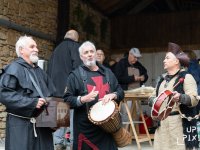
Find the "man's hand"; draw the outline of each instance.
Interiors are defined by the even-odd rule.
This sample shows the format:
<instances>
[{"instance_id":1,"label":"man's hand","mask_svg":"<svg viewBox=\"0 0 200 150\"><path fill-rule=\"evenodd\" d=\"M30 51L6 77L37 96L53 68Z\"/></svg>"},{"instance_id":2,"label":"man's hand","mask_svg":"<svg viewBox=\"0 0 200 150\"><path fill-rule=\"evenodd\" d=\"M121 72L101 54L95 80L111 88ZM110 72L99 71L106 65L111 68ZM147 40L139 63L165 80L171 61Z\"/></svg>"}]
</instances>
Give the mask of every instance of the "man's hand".
<instances>
[{"instance_id":1,"label":"man's hand","mask_svg":"<svg viewBox=\"0 0 200 150\"><path fill-rule=\"evenodd\" d=\"M134 78L135 81L140 81L140 77L135 75Z\"/></svg>"},{"instance_id":2,"label":"man's hand","mask_svg":"<svg viewBox=\"0 0 200 150\"><path fill-rule=\"evenodd\" d=\"M141 75L140 77L140 81L144 81L145 78L144 75Z\"/></svg>"},{"instance_id":3,"label":"man's hand","mask_svg":"<svg viewBox=\"0 0 200 150\"><path fill-rule=\"evenodd\" d=\"M95 100L96 96L98 95L99 91L95 91L96 87L97 86L94 86L91 92L84 96L81 96L81 103L84 103L89 102Z\"/></svg>"},{"instance_id":4,"label":"man's hand","mask_svg":"<svg viewBox=\"0 0 200 150\"><path fill-rule=\"evenodd\" d=\"M175 102L179 102L180 100L180 96L181 94L176 91L173 92L173 97L172 101Z\"/></svg>"},{"instance_id":5,"label":"man's hand","mask_svg":"<svg viewBox=\"0 0 200 150\"><path fill-rule=\"evenodd\" d=\"M43 98L39 98L38 102L36 106L36 108L40 109L43 105L46 105L46 100Z\"/></svg>"},{"instance_id":6,"label":"man's hand","mask_svg":"<svg viewBox=\"0 0 200 150\"><path fill-rule=\"evenodd\" d=\"M111 94L107 94L102 98L98 100L102 100L102 104L104 105L110 101L114 99L116 99L117 95L114 93L109 93Z\"/></svg>"},{"instance_id":7,"label":"man's hand","mask_svg":"<svg viewBox=\"0 0 200 150\"><path fill-rule=\"evenodd\" d=\"M144 81L144 75L140 76L134 76L135 81Z\"/></svg>"}]
</instances>

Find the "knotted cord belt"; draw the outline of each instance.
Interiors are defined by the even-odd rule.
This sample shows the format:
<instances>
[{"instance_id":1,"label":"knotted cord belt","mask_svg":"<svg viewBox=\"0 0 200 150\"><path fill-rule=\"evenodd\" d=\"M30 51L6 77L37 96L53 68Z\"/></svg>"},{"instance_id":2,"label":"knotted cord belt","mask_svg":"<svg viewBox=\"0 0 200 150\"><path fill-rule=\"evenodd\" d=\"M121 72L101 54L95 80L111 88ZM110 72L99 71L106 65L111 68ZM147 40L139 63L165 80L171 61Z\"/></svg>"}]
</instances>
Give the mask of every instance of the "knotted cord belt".
<instances>
[{"instance_id":1,"label":"knotted cord belt","mask_svg":"<svg viewBox=\"0 0 200 150\"><path fill-rule=\"evenodd\" d=\"M36 119L33 117L26 117L14 114L10 113L7 114L9 114L16 117L30 120L30 121L33 125L34 132L34 136L37 137L36 128Z\"/></svg>"},{"instance_id":2,"label":"knotted cord belt","mask_svg":"<svg viewBox=\"0 0 200 150\"><path fill-rule=\"evenodd\" d=\"M194 119L196 119L196 120L200 118L200 111L199 114L198 114L193 117L190 116L186 117L186 115L181 112L180 107L178 107L178 110L181 116L181 118L188 119L186 120L190 121ZM200 102L200 96L195 96L197 100L199 100ZM177 104L180 106L180 103Z\"/></svg>"},{"instance_id":3,"label":"knotted cord belt","mask_svg":"<svg viewBox=\"0 0 200 150\"><path fill-rule=\"evenodd\" d=\"M181 112L179 108L178 110L181 116L181 118L187 119L188 121L192 121L193 119L197 119L195 120L199 119L200 115L200 113L196 115L193 117L190 116L186 117L186 115Z\"/></svg>"}]
</instances>

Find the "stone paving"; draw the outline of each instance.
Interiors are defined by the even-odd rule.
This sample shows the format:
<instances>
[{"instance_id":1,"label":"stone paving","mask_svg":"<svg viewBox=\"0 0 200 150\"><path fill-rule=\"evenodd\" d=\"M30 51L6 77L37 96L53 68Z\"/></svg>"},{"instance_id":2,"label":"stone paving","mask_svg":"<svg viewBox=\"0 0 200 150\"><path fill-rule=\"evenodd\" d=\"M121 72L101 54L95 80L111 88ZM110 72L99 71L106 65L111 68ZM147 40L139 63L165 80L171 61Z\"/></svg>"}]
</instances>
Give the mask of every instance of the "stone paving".
<instances>
[{"instance_id":1,"label":"stone paving","mask_svg":"<svg viewBox=\"0 0 200 150\"><path fill-rule=\"evenodd\" d=\"M135 141L134 140L132 144L122 148L119 148L119 150L138 150L137 145ZM154 147L150 146L149 142L144 142L142 143L141 144L141 149L144 150L153 150L153 148Z\"/></svg>"},{"instance_id":2,"label":"stone paving","mask_svg":"<svg viewBox=\"0 0 200 150\"><path fill-rule=\"evenodd\" d=\"M0 138L0 150L5 150L5 149L4 142L5 144L4 140L1 140Z\"/></svg>"},{"instance_id":3,"label":"stone paving","mask_svg":"<svg viewBox=\"0 0 200 150\"><path fill-rule=\"evenodd\" d=\"M122 148L119 148L119 150L138 150L137 147L136 143L134 140L132 144ZM142 150L153 150L153 147L150 146L148 142L143 142L145 143L141 143ZM5 150L4 143L0 141L0 150Z\"/></svg>"}]
</instances>

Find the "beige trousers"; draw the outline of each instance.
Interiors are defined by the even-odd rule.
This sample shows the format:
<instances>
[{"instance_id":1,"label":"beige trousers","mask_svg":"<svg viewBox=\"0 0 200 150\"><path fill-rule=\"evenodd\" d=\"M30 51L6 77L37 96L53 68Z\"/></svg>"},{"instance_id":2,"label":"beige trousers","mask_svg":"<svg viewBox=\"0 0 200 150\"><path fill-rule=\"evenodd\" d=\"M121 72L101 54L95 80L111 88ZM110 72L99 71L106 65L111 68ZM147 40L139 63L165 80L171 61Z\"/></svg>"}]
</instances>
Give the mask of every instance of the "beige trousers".
<instances>
[{"instance_id":1,"label":"beige trousers","mask_svg":"<svg viewBox=\"0 0 200 150\"><path fill-rule=\"evenodd\" d=\"M160 127L156 129L156 131L154 137L154 150L184 150L186 149L185 146L183 133L182 120L180 116L181 115L176 115L172 116L169 116L164 120L160 122Z\"/></svg>"}]
</instances>

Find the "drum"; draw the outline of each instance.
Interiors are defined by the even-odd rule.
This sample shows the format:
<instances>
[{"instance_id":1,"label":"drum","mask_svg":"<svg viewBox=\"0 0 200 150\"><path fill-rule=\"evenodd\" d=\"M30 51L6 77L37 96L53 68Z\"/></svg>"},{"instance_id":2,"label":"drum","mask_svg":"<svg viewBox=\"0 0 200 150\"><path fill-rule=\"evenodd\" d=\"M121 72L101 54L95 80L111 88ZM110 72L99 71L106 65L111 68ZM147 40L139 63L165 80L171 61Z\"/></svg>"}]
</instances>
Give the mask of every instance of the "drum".
<instances>
[{"instance_id":1,"label":"drum","mask_svg":"<svg viewBox=\"0 0 200 150\"><path fill-rule=\"evenodd\" d=\"M99 101L90 108L88 116L89 120L94 124L99 126L105 130L106 132L110 133L114 133L120 129L121 125L121 118L119 113L119 109L116 102L112 101L110 101L104 105L103 106L102 101Z\"/></svg>"},{"instance_id":2,"label":"drum","mask_svg":"<svg viewBox=\"0 0 200 150\"><path fill-rule=\"evenodd\" d=\"M172 110L175 104L176 103L172 101L173 99L173 92L169 91L171 90L166 90L161 93L160 93L158 97L154 99L152 108L151 112L151 116L153 119L162 120L166 119L168 117ZM173 90L174 89L180 84L183 84L184 83L184 79L183 77L179 79L177 83L173 86ZM164 103L165 100L168 103Z\"/></svg>"},{"instance_id":3,"label":"drum","mask_svg":"<svg viewBox=\"0 0 200 150\"><path fill-rule=\"evenodd\" d=\"M151 111L151 117L154 119L158 120L162 120L166 119L172 110L175 103L175 102L172 101L173 97L173 93L170 90L167 90L163 91L163 92L159 94L159 96L154 99L153 104ZM163 102L166 101L166 103Z\"/></svg>"},{"instance_id":4,"label":"drum","mask_svg":"<svg viewBox=\"0 0 200 150\"><path fill-rule=\"evenodd\" d=\"M117 132L113 133L112 135L117 146L120 147L124 147L132 143L132 137L130 133L126 130L124 128L120 128Z\"/></svg>"}]
</instances>

